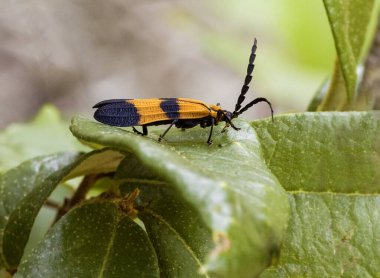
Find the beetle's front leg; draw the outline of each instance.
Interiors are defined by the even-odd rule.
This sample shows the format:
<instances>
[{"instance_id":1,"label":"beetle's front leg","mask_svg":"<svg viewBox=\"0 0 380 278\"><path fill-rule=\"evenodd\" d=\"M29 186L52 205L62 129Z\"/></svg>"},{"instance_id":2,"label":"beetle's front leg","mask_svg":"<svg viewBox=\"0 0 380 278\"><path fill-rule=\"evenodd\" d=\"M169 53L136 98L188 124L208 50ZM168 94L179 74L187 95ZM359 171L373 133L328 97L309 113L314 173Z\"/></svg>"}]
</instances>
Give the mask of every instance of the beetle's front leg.
<instances>
[{"instance_id":1,"label":"beetle's front leg","mask_svg":"<svg viewBox=\"0 0 380 278\"><path fill-rule=\"evenodd\" d=\"M221 132L223 133L228 129L230 125L229 125L227 122Z\"/></svg>"}]
</instances>

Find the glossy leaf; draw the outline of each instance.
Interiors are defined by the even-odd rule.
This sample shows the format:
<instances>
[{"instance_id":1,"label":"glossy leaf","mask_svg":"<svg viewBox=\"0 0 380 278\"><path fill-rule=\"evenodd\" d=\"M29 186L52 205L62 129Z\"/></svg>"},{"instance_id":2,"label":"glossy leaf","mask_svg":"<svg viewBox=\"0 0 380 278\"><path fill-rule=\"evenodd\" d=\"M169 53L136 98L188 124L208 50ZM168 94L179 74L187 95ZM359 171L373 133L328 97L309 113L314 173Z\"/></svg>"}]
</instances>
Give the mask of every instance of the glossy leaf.
<instances>
[{"instance_id":1,"label":"glossy leaf","mask_svg":"<svg viewBox=\"0 0 380 278\"><path fill-rule=\"evenodd\" d=\"M144 230L134 222L124 212L120 210L116 203L103 201L85 204L69 212L49 231L44 240L22 263L15 277L63 277L109 277L159 277L159 269L155 252Z\"/></svg>"},{"instance_id":2,"label":"glossy leaf","mask_svg":"<svg viewBox=\"0 0 380 278\"><path fill-rule=\"evenodd\" d=\"M154 246L156 251L160 267L160 273L161 277L208 277L206 273L203 274L199 271L208 254L214 247L211 230L207 226L202 219L198 209L194 208L182 198L174 188L164 181L160 179L142 165L138 161L135 157L131 155L126 158L121 164L118 170L119 176L125 176L124 183L120 188L124 196L137 188L141 191L138 198L138 205L144 207L138 216L143 222L148 235Z\"/></svg>"},{"instance_id":3,"label":"glossy leaf","mask_svg":"<svg viewBox=\"0 0 380 278\"><path fill-rule=\"evenodd\" d=\"M380 251L378 237L380 219L378 194L380 187L379 173L380 155L380 113L320 113L292 114L276 117L275 122L259 121L252 124L253 130L243 121L235 121L243 129L238 132L230 130L225 135L216 130L213 147L206 146L207 131L195 128L188 132L172 131L167 135L167 142L159 144L155 141L156 133L145 139L122 129L106 126L79 117L73 121L72 130L82 141L98 145L112 145L126 152L126 157L121 164L115 163L113 169L117 166L115 178L124 183L120 188L124 195L137 188L141 191L137 201L140 211L139 215L147 234L138 245L152 244L159 268L154 267L149 270L149 274L173 277L189 274L194 277L220 276L231 277L250 277L260 272L264 268L263 259L254 256L267 256L266 263L277 253L282 230L276 230L286 215L277 208L286 209L286 205L278 206L283 201L273 178L259 162L263 161L288 192L292 214L279 258L263 273L262 277L295 276L370 276L379 272L376 260ZM21 273L32 273L33 269L44 266L47 259L44 255L52 242L64 253L55 260L55 268L60 270L70 266L80 278L84 268L96 272L100 259L93 265L82 264L83 268L70 261L59 264L65 256L72 256L72 249L59 245L60 222L46 238L31 256L22 262ZM213 199L224 192L216 190L213 180L224 181L218 188L230 191L230 184L234 185L233 192L226 192L227 199ZM247 231L266 244L266 248L256 242L247 245ZM88 249L82 244L75 255L82 257L90 250L97 250L93 245ZM107 219L118 219L118 210L109 208ZM226 207L231 209L229 217L234 217L233 223L228 223L225 211ZM106 237L95 241L103 246L110 242ZM263 187L249 183L254 179L267 185ZM246 264L242 256L251 256L250 265ZM114 259L110 258L106 264L119 264ZM243 190L244 194L232 195L237 189ZM220 231L221 225L228 227L223 235ZM96 167L96 163L89 167L77 167L82 170ZM103 273L112 277L115 273L108 270ZM118 254L123 251L115 247L112 251ZM239 223L239 235L233 233ZM83 229L81 233L88 233L93 240L91 232ZM104 206L93 199L94 206ZM128 271L135 271L136 265L130 267ZM272 239L265 238L271 232ZM139 239L143 235L133 234ZM108 159L107 165L114 160Z\"/></svg>"},{"instance_id":4,"label":"glossy leaf","mask_svg":"<svg viewBox=\"0 0 380 278\"><path fill-rule=\"evenodd\" d=\"M261 277L308 277L316 275L320 277L365 277L376 276L380 269L377 259L380 255L380 212L380 199L378 195L380 189L380 113L376 112L326 113L287 114L276 118L276 126L268 125L264 122L257 122L253 124L263 145L263 155L269 167L288 192L291 205L291 218L279 261L267 270Z\"/></svg>"},{"instance_id":5,"label":"glossy leaf","mask_svg":"<svg viewBox=\"0 0 380 278\"><path fill-rule=\"evenodd\" d=\"M378 260L380 253L379 235L380 231L380 217L379 213L380 197L375 194L371 195L356 193L337 194L332 192L315 193L311 192L290 192L292 215L288 230L277 266L270 267L261 277L309 277L317 275L319 277L376 277L380 272L380 267Z\"/></svg>"},{"instance_id":6,"label":"glossy leaf","mask_svg":"<svg viewBox=\"0 0 380 278\"><path fill-rule=\"evenodd\" d=\"M172 131L168 134L167 141L161 144L157 143L157 135L142 137L122 129L104 125L82 118L78 117L73 120L71 128L73 134L83 141L105 146L113 146L128 152L132 152L145 167L169 184L178 200L184 201L185 205L199 216L199 223L204 223L209 231L214 246L197 271L201 274L215 273L228 277L250 277L257 274L269 264L273 254L278 250L281 239L286 226L288 214L288 199L274 177L268 170L260 154L260 146L257 141L255 131L245 121L238 121L243 130L237 132L230 130L224 134L220 133L221 129L217 127L214 136L214 143L211 147L206 144L208 130L195 128L188 132ZM148 230L155 228L153 223L148 225ZM162 230L161 237L168 231ZM159 238L154 244L158 245ZM173 250L172 256L177 252Z\"/></svg>"},{"instance_id":7,"label":"glossy leaf","mask_svg":"<svg viewBox=\"0 0 380 278\"><path fill-rule=\"evenodd\" d=\"M64 168L77 160L79 155L69 153L67 154L61 154L38 158L28 161L0 176L0 206L1 210L0 225L1 257L1 267L15 267L20 259L28 237L28 229L30 230L33 223L34 219L30 219L31 215L36 215L39 209L45 201L44 199L38 203L30 202L28 197L33 191L37 192L41 189L33 186L46 183L45 187L50 193L58 183L59 179L53 177L49 179L49 176L56 173L58 178L64 174ZM30 211L30 206L34 206L34 212ZM8 245L6 237L10 238ZM20 213L24 214L19 220Z\"/></svg>"},{"instance_id":8,"label":"glossy leaf","mask_svg":"<svg viewBox=\"0 0 380 278\"><path fill-rule=\"evenodd\" d=\"M202 263L214 246L211 231L202 220L198 210L186 202L175 189L148 169L143 166L135 156L131 154L121 163L116 173L116 177L125 181L120 187L122 195L128 194L137 188L140 192L137 202L140 206L144 207L139 215L139 217L143 222L149 237L156 251L160 267L160 277L208 277L207 273L200 273L200 268L202 268Z\"/></svg>"},{"instance_id":9,"label":"glossy leaf","mask_svg":"<svg viewBox=\"0 0 380 278\"><path fill-rule=\"evenodd\" d=\"M1 267L11 268L17 266L22 256L33 224L36 216L40 209L51 193L62 180L90 173L108 172L114 170L123 157L119 152L105 149L104 151L96 151L83 155L72 153L64 153L33 159L24 163L0 176L0 249ZM105 163L108 161L113 161L113 163L99 164L99 159Z\"/></svg>"},{"instance_id":10,"label":"glossy leaf","mask_svg":"<svg viewBox=\"0 0 380 278\"><path fill-rule=\"evenodd\" d=\"M296 191L300 190L318 192L324 192L331 191L339 193L355 192L370 193L380 192L380 179L379 172L380 158L379 154L380 148L380 112L325 112L323 113L307 113L287 115L276 117L276 125L268 125L264 122L254 122L253 124L257 131L261 142L265 142L262 146L263 156L272 171L287 191Z\"/></svg>"}]
</instances>

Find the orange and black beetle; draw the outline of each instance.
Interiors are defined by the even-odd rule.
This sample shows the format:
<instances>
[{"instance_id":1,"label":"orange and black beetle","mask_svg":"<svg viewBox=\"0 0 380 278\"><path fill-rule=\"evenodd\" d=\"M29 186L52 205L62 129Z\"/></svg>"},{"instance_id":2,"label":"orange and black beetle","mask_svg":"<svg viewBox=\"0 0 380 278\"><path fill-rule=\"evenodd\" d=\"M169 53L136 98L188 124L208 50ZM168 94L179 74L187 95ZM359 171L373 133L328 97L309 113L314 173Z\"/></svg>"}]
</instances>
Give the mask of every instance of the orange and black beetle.
<instances>
[{"instance_id":1,"label":"orange and black beetle","mask_svg":"<svg viewBox=\"0 0 380 278\"><path fill-rule=\"evenodd\" d=\"M160 142L174 124L177 128L191 128L199 125L204 128L211 127L207 143L211 144L211 139L214 125L216 125L220 122L226 122L225 128L230 126L236 130L240 130L232 123L232 119L237 117L251 107L260 102L265 102L270 106L272 118L273 120L273 110L270 102L265 98L260 97L255 99L242 108L241 105L249 88L249 84L252 78L252 74L254 67L255 54L257 47L257 40L255 39L252 48L244 84L242 88L233 113L222 109L219 105L209 105L199 100L183 98L164 98L142 99L114 99L102 101L96 104L93 108L97 108L93 117L98 121L113 126L127 127L132 125L134 132L144 135L148 134L147 126L156 125L171 124L159 138ZM143 132L137 131L134 126L142 126Z\"/></svg>"}]
</instances>

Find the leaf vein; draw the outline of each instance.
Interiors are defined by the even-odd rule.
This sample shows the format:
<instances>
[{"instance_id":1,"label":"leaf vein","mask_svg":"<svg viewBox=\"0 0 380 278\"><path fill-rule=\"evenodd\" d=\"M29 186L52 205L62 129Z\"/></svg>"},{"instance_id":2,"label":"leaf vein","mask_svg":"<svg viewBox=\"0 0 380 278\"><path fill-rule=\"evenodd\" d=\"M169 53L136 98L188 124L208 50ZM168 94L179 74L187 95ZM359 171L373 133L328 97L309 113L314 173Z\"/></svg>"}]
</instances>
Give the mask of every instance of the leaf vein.
<instances>
[{"instance_id":1,"label":"leaf vein","mask_svg":"<svg viewBox=\"0 0 380 278\"><path fill-rule=\"evenodd\" d=\"M293 190L291 191L287 191L288 194L296 195L300 194L311 195L330 195L355 197L355 196L362 197L360 196L373 197L380 197L380 193L370 193L350 192L341 192L321 191L305 191L297 190Z\"/></svg>"}]
</instances>

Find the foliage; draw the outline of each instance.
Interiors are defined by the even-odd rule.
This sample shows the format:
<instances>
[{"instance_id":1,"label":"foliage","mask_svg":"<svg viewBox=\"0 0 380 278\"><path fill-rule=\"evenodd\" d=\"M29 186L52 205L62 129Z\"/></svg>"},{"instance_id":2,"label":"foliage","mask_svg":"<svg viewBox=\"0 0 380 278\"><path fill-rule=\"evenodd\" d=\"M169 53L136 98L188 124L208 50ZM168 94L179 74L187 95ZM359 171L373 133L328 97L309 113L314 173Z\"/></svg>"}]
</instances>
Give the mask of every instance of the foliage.
<instances>
[{"instance_id":1,"label":"foliage","mask_svg":"<svg viewBox=\"0 0 380 278\"><path fill-rule=\"evenodd\" d=\"M359 65L361 61L366 41L368 38L368 28L371 21L371 17L374 12L375 0L364 1L358 0L344 2L336 0L323 0L334 39L337 53L337 58L332 78L329 83L329 88L322 87L309 107L309 110L326 111L336 110L341 111L363 109L361 103L357 100L360 79L357 74L360 72ZM366 109L370 109L371 100L367 100ZM375 9L377 15L378 9Z\"/></svg>"},{"instance_id":2,"label":"foliage","mask_svg":"<svg viewBox=\"0 0 380 278\"><path fill-rule=\"evenodd\" d=\"M263 146L263 152L268 166L276 176L287 191L291 208L291 216L286 237L278 263L265 271L263 277L282 277L285 272L292 277L296 276L307 277L316 275L330 277L344 276L357 277L376 276L380 271L379 264L374 262L379 255L378 234L380 230L380 216L378 212L380 201L378 194L380 187L379 165L380 161L380 114L376 112L365 112L329 113L311 113L277 118L281 123L273 129L260 122L254 123L261 142L266 142ZM287 133L284 139L277 135Z\"/></svg>"},{"instance_id":3,"label":"foliage","mask_svg":"<svg viewBox=\"0 0 380 278\"><path fill-rule=\"evenodd\" d=\"M5 171L20 164L21 162L39 155L49 154L61 151L78 150L89 150L79 144L71 137L67 127L68 123L62 119L58 110L54 107L50 105L45 105L31 122L26 124L13 124L0 133L0 173ZM50 139L52 134L54 134L54 140Z\"/></svg>"},{"instance_id":4,"label":"foliage","mask_svg":"<svg viewBox=\"0 0 380 278\"><path fill-rule=\"evenodd\" d=\"M147 137L141 137L130 130L107 126L81 117L74 117L70 128L74 136L94 150L87 153L69 152L50 154L57 147L47 148L43 155L24 162L0 176L0 267L16 273L14 277L58 277L64 273L68 277L250 277L260 275L264 277L295 277L376 276L380 271L379 264L375 261L379 256L380 213L378 213L380 184L380 112L319 112L279 115L272 121L265 119L250 123L239 118L234 121L242 130L221 132L222 127L215 127L214 144L209 147L205 142L209 131L199 128L186 131L171 131L161 144L156 141L162 130L155 130ZM358 9L359 1L344 2L325 0L325 5L334 36L338 55L338 63L327 95L319 94L313 102L313 108L321 110L346 110L355 107L358 77L356 71L365 41L365 29L370 19L373 2L369 1ZM50 203L49 196L59 185L76 177L84 177L72 197L59 207L57 220L41 241L29 252L24 252L30 233L40 208ZM42 123L37 119L29 130L48 133L52 122ZM4 170L14 164L5 162L0 163ZM3 145L14 142L14 136L4 140ZM20 159L31 157L27 152L21 152ZM19 130L21 135L29 132L27 126ZM79 150L70 143L64 148ZM14 150L6 155L16 157Z\"/></svg>"},{"instance_id":5,"label":"foliage","mask_svg":"<svg viewBox=\"0 0 380 278\"><path fill-rule=\"evenodd\" d=\"M354 100L356 94L357 72L357 66L361 56L367 32L365 32L370 22L371 14L374 4L374 0L366 1L357 0L348 2L344 5L341 5L340 1L334 0L324 0L325 6L334 38L338 56L336 66L328 94L324 102L320 105L319 110L346 110L352 108L348 105ZM358 17L353 15L359 14Z\"/></svg>"}]
</instances>

